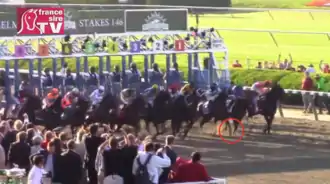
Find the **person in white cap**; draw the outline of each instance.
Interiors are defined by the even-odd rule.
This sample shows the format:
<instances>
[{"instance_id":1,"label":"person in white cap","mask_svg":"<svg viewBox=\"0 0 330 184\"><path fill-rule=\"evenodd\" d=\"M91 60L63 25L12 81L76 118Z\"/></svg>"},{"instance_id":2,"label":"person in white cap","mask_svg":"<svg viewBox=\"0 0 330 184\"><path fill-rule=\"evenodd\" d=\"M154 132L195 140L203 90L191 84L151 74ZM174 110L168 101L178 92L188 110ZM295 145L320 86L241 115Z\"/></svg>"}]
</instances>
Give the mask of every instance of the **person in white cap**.
<instances>
[{"instance_id":1,"label":"person in white cap","mask_svg":"<svg viewBox=\"0 0 330 184\"><path fill-rule=\"evenodd\" d=\"M104 86L99 86L99 88L94 90L91 94L90 96L91 102L92 100L92 105L95 106L99 104L102 100L104 95Z\"/></svg>"}]
</instances>

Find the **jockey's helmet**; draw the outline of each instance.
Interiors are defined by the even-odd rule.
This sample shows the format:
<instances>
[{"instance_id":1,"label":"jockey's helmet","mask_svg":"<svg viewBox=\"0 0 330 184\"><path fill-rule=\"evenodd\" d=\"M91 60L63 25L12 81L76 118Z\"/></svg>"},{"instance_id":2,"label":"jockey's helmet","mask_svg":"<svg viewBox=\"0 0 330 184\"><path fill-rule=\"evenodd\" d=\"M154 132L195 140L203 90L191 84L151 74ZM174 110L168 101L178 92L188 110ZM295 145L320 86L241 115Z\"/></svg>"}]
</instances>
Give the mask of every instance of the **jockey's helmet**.
<instances>
[{"instance_id":1,"label":"jockey's helmet","mask_svg":"<svg viewBox=\"0 0 330 184\"><path fill-rule=\"evenodd\" d=\"M79 95L79 89L78 88L74 88L73 90L72 88L71 94L75 96Z\"/></svg>"},{"instance_id":2,"label":"jockey's helmet","mask_svg":"<svg viewBox=\"0 0 330 184\"><path fill-rule=\"evenodd\" d=\"M58 95L59 94L59 90L56 88L52 88L51 93L53 95Z\"/></svg>"},{"instance_id":3,"label":"jockey's helmet","mask_svg":"<svg viewBox=\"0 0 330 184\"><path fill-rule=\"evenodd\" d=\"M264 85L267 86L269 86L272 82L270 80L266 80L265 82L264 80Z\"/></svg>"},{"instance_id":4,"label":"jockey's helmet","mask_svg":"<svg viewBox=\"0 0 330 184\"><path fill-rule=\"evenodd\" d=\"M103 92L105 90L104 86L99 86L98 90L101 92Z\"/></svg>"},{"instance_id":5,"label":"jockey's helmet","mask_svg":"<svg viewBox=\"0 0 330 184\"><path fill-rule=\"evenodd\" d=\"M152 84L152 89L158 89L160 87L156 84L154 84L153 86Z\"/></svg>"},{"instance_id":6,"label":"jockey's helmet","mask_svg":"<svg viewBox=\"0 0 330 184\"><path fill-rule=\"evenodd\" d=\"M213 90L214 90L218 87L216 83L212 83L210 87L212 91Z\"/></svg>"}]
</instances>

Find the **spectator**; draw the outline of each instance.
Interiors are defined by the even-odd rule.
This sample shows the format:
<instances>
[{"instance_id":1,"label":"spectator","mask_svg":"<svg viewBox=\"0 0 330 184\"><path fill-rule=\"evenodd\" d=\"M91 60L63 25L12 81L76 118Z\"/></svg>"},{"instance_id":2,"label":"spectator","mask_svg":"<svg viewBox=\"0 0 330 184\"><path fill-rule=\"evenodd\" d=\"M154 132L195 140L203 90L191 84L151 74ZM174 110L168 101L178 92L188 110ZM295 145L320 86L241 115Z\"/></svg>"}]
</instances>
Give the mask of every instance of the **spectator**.
<instances>
[{"instance_id":1,"label":"spectator","mask_svg":"<svg viewBox=\"0 0 330 184\"><path fill-rule=\"evenodd\" d=\"M34 155L40 151L41 150L42 150L41 146L42 138L39 136L35 136L32 138L31 153L30 155Z\"/></svg>"},{"instance_id":2,"label":"spectator","mask_svg":"<svg viewBox=\"0 0 330 184\"><path fill-rule=\"evenodd\" d=\"M95 163L95 168L97 172L98 179L98 183L101 184L103 183L104 179L104 169L102 168L103 166L103 154L104 150L108 150L109 148L109 144L108 139L109 135L105 133L101 135L101 139L102 138L107 141L105 141L100 145L98 149L96 158Z\"/></svg>"},{"instance_id":3,"label":"spectator","mask_svg":"<svg viewBox=\"0 0 330 184\"><path fill-rule=\"evenodd\" d=\"M12 143L10 146L8 153L8 160L10 164L11 167L13 167L15 163L19 168L24 168L27 172L30 168L30 162L29 158L30 156L31 150L30 146L26 143L26 140L27 136L25 132L20 132L17 134L16 141L17 142Z\"/></svg>"},{"instance_id":4,"label":"spectator","mask_svg":"<svg viewBox=\"0 0 330 184\"><path fill-rule=\"evenodd\" d=\"M77 132L76 137L76 147L75 149L76 151L81 157L83 160L86 151L85 148L84 142L87 135L84 129L82 128Z\"/></svg>"},{"instance_id":5,"label":"spectator","mask_svg":"<svg viewBox=\"0 0 330 184\"><path fill-rule=\"evenodd\" d=\"M310 73L308 74L315 73L316 71L313 65L311 63L306 70L306 72Z\"/></svg>"},{"instance_id":6,"label":"spectator","mask_svg":"<svg viewBox=\"0 0 330 184\"><path fill-rule=\"evenodd\" d=\"M302 94L302 100L304 104L304 113L307 113L307 109L310 113L312 110L312 103L313 99L312 95L308 92L306 92ZM305 75L302 81L302 85L301 89L306 91L310 91L313 90L314 86L313 81L310 76L308 72L306 70Z\"/></svg>"},{"instance_id":7,"label":"spectator","mask_svg":"<svg viewBox=\"0 0 330 184\"><path fill-rule=\"evenodd\" d=\"M5 169L6 167L6 158L5 151L2 145L0 143L0 169ZM4 137L0 134L1 135L0 138L0 142L2 142L3 138Z\"/></svg>"},{"instance_id":8,"label":"spectator","mask_svg":"<svg viewBox=\"0 0 330 184\"><path fill-rule=\"evenodd\" d=\"M124 183L122 175L123 165L123 160L125 159L120 149L119 148L118 141L115 137L111 137L109 141L109 149L105 149L103 153L103 157L104 179L104 184L122 184Z\"/></svg>"},{"instance_id":9,"label":"spectator","mask_svg":"<svg viewBox=\"0 0 330 184\"><path fill-rule=\"evenodd\" d=\"M124 184L130 184L134 183L134 178L132 174L132 168L134 161L134 160L137 155L138 149L138 147L135 140L136 139L134 135L132 134L127 134L129 135L125 136L125 144L122 149L122 153L124 156L123 166L123 170Z\"/></svg>"},{"instance_id":10,"label":"spectator","mask_svg":"<svg viewBox=\"0 0 330 184\"><path fill-rule=\"evenodd\" d=\"M323 62L325 61L321 60L319 65L319 69L324 73L330 73L330 71L329 64L323 64Z\"/></svg>"},{"instance_id":11,"label":"spectator","mask_svg":"<svg viewBox=\"0 0 330 184\"><path fill-rule=\"evenodd\" d=\"M60 132L59 136L58 137L60 140L62 144L62 148L67 149L67 146L66 148L67 144L66 144L68 140L68 134L64 132Z\"/></svg>"},{"instance_id":12,"label":"spectator","mask_svg":"<svg viewBox=\"0 0 330 184\"><path fill-rule=\"evenodd\" d=\"M258 62L258 64L256 68L257 69L262 69L263 68L262 63L263 62Z\"/></svg>"},{"instance_id":13,"label":"spectator","mask_svg":"<svg viewBox=\"0 0 330 184\"><path fill-rule=\"evenodd\" d=\"M242 66L239 62L239 60L235 60L235 63L232 64L232 67L235 68L242 68Z\"/></svg>"},{"instance_id":14,"label":"spectator","mask_svg":"<svg viewBox=\"0 0 330 184\"><path fill-rule=\"evenodd\" d=\"M43 183L42 179L43 180L44 171L43 168L44 162L44 158L40 155L34 157L32 162L33 164L33 166L29 172L28 175L27 183L30 184L41 184Z\"/></svg>"},{"instance_id":15,"label":"spectator","mask_svg":"<svg viewBox=\"0 0 330 184\"><path fill-rule=\"evenodd\" d=\"M317 96L317 100L316 101L319 108L319 112L320 114L324 113L322 112L323 108L326 108L328 112L328 114L330 113L330 109L329 98L327 95L320 95L322 96ZM327 87L325 83L326 83L325 78L317 74L315 78L317 87L318 92L319 91L323 91L327 92L328 91Z\"/></svg>"},{"instance_id":16,"label":"spectator","mask_svg":"<svg viewBox=\"0 0 330 184\"><path fill-rule=\"evenodd\" d=\"M73 140L69 140L67 143L67 150L63 153L62 154L62 160L64 164L65 162L65 167L61 168L63 169L63 176L62 183L60 184L79 184L81 180L82 176L82 169L83 171L82 165L82 161L80 156L74 151L75 147L75 143Z\"/></svg>"},{"instance_id":17,"label":"spectator","mask_svg":"<svg viewBox=\"0 0 330 184\"><path fill-rule=\"evenodd\" d=\"M73 76L70 68L69 67L66 71L66 74L64 75L65 79L64 80L65 86L73 88L74 85L75 87L75 77Z\"/></svg>"},{"instance_id":18,"label":"spectator","mask_svg":"<svg viewBox=\"0 0 330 184\"><path fill-rule=\"evenodd\" d=\"M32 128L31 128L26 131L27 135L27 139L26 142L30 145L28 146L32 146L32 140L35 135L34 129Z\"/></svg>"},{"instance_id":19,"label":"spectator","mask_svg":"<svg viewBox=\"0 0 330 184\"><path fill-rule=\"evenodd\" d=\"M41 146L43 149L47 149L48 143L52 140L53 136L53 132L49 131L47 131L44 136L44 142L42 142Z\"/></svg>"},{"instance_id":20,"label":"spectator","mask_svg":"<svg viewBox=\"0 0 330 184\"><path fill-rule=\"evenodd\" d=\"M209 177L205 168L200 162L201 158L201 154L197 152L193 152L191 158L192 156L191 160L178 166L177 172L175 174L173 180L175 182L199 182L203 181L206 182L212 179Z\"/></svg>"},{"instance_id":21,"label":"spectator","mask_svg":"<svg viewBox=\"0 0 330 184\"><path fill-rule=\"evenodd\" d=\"M85 142L85 149L86 151L84 160L85 164L85 168L87 169L87 173L88 179L90 184L94 184L98 183L97 180L97 173L95 169L95 161L97 153L98 147L102 144L104 140L100 137L100 135L98 131L98 126L95 124L94 124L90 126L90 136L86 137Z\"/></svg>"},{"instance_id":22,"label":"spectator","mask_svg":"<svg viewBox=\"0 0 330 184\"><path fill-rule=\"evenodd\" d=\"M175 151L174 151L172 146L173 146L175 138L173 135L168 135L165 140L165 144L164 149L166 150L166 154L167 154L171 161L171 166L174 166L175 162L176 164L177 155ZM162 184L162 183L166 183L168 179L168 175L170 174L171 167L166 167L168 168L164 168L162 173L160 177L159 183Z\"/></svg>"},{"instance_id":23,"label":"spectator","mask_svg":"<svg viewBox=\"0 0 330 184\"><path fill-rule=\"evenodd\" d=\"M160 174L159 169L168 167L171 165L171 161L167 155L166 154L166 150L164 149L161 150L162 156L164 158L154 155L154 144L152 143L147 143L145 146L144 152L140 152L136 158L135 159L133 165L132 173L137 177L138 175L139 177L138 172L142 167L146 167L149 176L149 180L153 183L158 183Z\"/></svg>"},{"instance_id":24,"label":"spectator","mask_svg":"<svg viewBox=\"0 0 330 184\"><path fill-rule=\"evenodd\" d=\"M306 71L306 67L302 65L299 65L298 68L298 70L296 71L301 72L305 72Z\"/></svg>"}]
</instances>

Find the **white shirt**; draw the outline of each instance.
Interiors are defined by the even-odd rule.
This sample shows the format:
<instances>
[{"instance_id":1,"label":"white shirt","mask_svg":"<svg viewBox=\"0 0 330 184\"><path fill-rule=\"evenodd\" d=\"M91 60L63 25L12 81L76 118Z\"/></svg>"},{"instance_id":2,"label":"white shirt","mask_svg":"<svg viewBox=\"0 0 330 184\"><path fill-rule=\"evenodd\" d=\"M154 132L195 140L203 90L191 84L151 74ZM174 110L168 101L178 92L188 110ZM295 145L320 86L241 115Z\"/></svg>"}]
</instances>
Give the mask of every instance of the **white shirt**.
<instances>
[{"instance_id":1,"label":"white shirt","mask_svg":"<svg viewBox=\"0 0 330 184\"><path fill-rule=\"evenodd\" d=\"M43 169L38 167L34 165L30 171L29 172L28 176L28 180L27 184L42 184L43 173L44 173Z\"/></svg>"},{"instance_id":2,"label":"white shirt","mask_svg":"<svg viewBox=\"0 0 330 184\"><path fill-rule=\"evenodd\" d=\"M312 67L308 67L306 70L306 72L311 73L315 73L317 71Z\"/></svg>"},{"instance_id":3,"label":"white shirt","mask_svg":"<svg viewBox=\"0 0 330 184\"><path fill-rule=\"evenodd\" d=\"M147 165L147 169L149 174L150 179L153 183L158 184L161 168L165 168L170 166L171 164L171 162L169 158L166 154L163 154L163 158L160 157L156 155L153 155ZM140 152L136 158L135 159L133 164L133 168L132 172L134 176L135 175L139 166L137 160L138 159L140 159L141 164L143 164L145 163L147 158L150 153L144 152Z\"/></svg>"}]
</instances>

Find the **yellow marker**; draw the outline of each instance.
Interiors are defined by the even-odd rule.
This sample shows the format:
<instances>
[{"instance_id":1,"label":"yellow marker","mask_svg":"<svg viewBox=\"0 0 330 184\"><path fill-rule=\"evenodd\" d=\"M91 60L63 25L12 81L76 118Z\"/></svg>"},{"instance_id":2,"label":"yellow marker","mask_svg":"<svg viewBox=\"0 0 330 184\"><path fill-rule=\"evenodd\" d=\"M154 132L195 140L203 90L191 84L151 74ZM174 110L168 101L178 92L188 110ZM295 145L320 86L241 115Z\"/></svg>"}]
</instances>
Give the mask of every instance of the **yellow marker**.
<instances>
[{"instance_id":1,"label":"yellow marker","mask_svg":"<svg viewBox=\"0 0 330 184\"><path fill-rule=\"evenodd\" d=\"M111 41L109 42L108 43L108 53L112 54L117 53L120 51L119 47L117 42L113 42Z\"/></svg>"}]
</instances>

